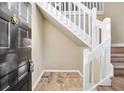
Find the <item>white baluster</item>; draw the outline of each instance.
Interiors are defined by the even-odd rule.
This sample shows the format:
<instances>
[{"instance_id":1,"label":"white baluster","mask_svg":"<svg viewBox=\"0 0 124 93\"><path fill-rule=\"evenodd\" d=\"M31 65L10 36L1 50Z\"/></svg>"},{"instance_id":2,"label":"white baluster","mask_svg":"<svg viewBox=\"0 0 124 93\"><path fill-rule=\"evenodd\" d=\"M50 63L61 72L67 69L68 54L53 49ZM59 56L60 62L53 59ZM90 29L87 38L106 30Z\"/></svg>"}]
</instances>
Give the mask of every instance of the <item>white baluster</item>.
<instances>
[{"instance_id":1,"label":"white baluster","mask_svg":"<svg viewBox=\"0 0 124 93\"><path fill-rule=\"evenodd\" d=\"M81 27L81 20L80 22L81 18L81 11L79 5L78 7L78 11L79 23L78 22L79 26L79 30Z\"/></svg>"},{"instance_id":2,"label":"white baluster","mask_svg":"<svg viewBox=\"0 0 124 93\"><path fill-rule=\"evenodd\" d=\"M86 19L86 15L85 8L85 4L83 7L83 26L84 34L86 30L85 28L86 24L85 26L86 23L85 21Z\"/></svg>"},{"instance_id":3,"label":"white baluster","mask_svg":"<svg viewBox=\"0 0 124 93\"><path fill-rule=\"evenodd\" d=\"M76 5L74 3L74 25L76 25Z\"/></svg>"},{"instance_id":4,"label":"white baluster","mask_svg":"<svg viewBox=\"0 0 124 93\"><path fill-rule=\"evenodd\" d=\"M67 23L67 10L66 3L68 2L64 2L64 9L65 19L65 23Z\"/></svg>"},{"instance_id":5,"label":"white baluster","mask_svg":"<svg viewBox=\"0 0 124 93\"><path fill-rule=\"evenodd\" d=\"M94 76L95 78L94 73L95 65L93 61L91 63L91 69L90 67L91 71L91 83L94 84Z\"/></svg>"},{"instance_id":6,"label":"white baluster","mask_svg":"<svg viewBox=\"0 0 124 93\"><path fill-rule=\"evenodd\" d=\"M70 22L72 19L72 3L70 1Z\"/></svg>"},{"instance_id":7,"label":"white baluster","mask_svg":"<svg viewBox=\"0 0 124 93\"><path fill-rule=\"evenodd\" d=\"M51 2L49 2L48 8L51 12Z\"/></svg>"},{"instance_id":8,"label":"white baluster","mask_svg":"<svg viewBox=\"0 0 124 93\"><path fill-rule=\"evenodd\" d=\"M63 14L62 7L62 2L60 2L60 13ZM60 18L61 18L61 21L63 19L62 14Z\"/></svg>"},{"instance_id":9,"label":"white baluster","mask_svg":"<svg viewBox=\"0 0 124 93\"><path fill-rule=\"evenodd\" d=\"M69 18L68 23L70 26L70 20L71 16L70 7L70 2L68 2L68 18Z\"/></svg>"},{"instance_id":10,"label":"white baluster","mask_svg":"<svg viewBox=\"0 0 124 93\"><path fill-rule=\"evenodd\" d=\"M95 48L96 46L96 9L94 7L92 10L92 38L91 36L92 40L92 48Z\"/></svg>"},{"instance_id":11,"label":"white baluster","mask_svg":"<svg viewBox=\"0 0 124 93\"><path fill-rule=\"evenodd\" d=\"M64 9L65 17L67 14L67 10L66 12L67 7L66 6L66 2L64 2Z\"/></svg>"},{"instance_id":12,"label":"white baluster","mask_svg":"<svg viewBox=\"0 0 124 93\"><path fill-rule=\"evenodd\" d=\"M8 2L8 9L11 9L11 2Z\"/></svg>"},{"instance_id":13,"label":"white baluster","mask_svg":"<svg viewBox=\"0 0 124 93\"><path fill-rule=\"evenodd\" d=\"M91 37L91 13L87 16L89 16L88 20L89 18L89 37Z\"/></svg>"},{"instance_id":14,"label":"white baluster","mask_svg":"<svg viewBox=\"0 0 124 93\"><path fill-rule=\"evenodd\" d=\"M104 3L102 1L102 12L104 12Z\"/></svg>"},{"instance_id":15,"label":"white baluster","mask_svg":"<svg viewBox=\"0 0 124 93\"><path fill-rule=\"evenodd\" d=\"M42 2L45 8L47 9L48 7L48 2Z\"/></svg>"},{"instance_id":16,"label":"white baluster","mask_svg":"<svg viewBox=\"0 0 124 93\"><path fill-rule=\"evenodd\" d=\"M51 7L52 5L51 10L51 12L53 12L54 4L53 3L55 2L51 2Z\"/></svg>"},{"instance_id":17,"label":"white baluster","mask_svg":"<svg viewBox=\"0 0 124 93\"><path fill-rule=\"evenodd\" d=\"M59 11L61 14L61 2L59 2ZM60 14L59 16L60 20L62 17Z\"/></svg>"},{"instance_id":18,"label":"white baluster","mask_svg":"<svg viewBox=\"0 0 124 93\"><path fill-rule=\"evenodd\" d=\"M56 10L57 10L57 5L55 1L54 4L56 6L54 6ZM56 12L55 10L55 15L57 15L57 11Z\"/></svg>"}]
</instances>

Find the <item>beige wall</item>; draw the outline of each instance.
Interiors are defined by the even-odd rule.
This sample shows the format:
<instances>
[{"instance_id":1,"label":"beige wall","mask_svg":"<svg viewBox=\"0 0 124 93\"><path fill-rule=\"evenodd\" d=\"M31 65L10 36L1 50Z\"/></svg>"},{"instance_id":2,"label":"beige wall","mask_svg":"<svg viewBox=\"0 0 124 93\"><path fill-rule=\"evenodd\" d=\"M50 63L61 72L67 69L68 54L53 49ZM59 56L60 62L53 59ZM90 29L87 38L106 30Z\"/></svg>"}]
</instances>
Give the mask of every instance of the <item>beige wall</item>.
<instances>
[{"instance_id":1,"label":"beige wall","mask_svg":"<svg viewBox=\"0 0 124 93\"><path fill-rule=\"evenodd\" d=\"M123 2L117 3L111 3L113 2L109 3L108 2L106 3L105 4L104 16L106 17L110 17L112 22L112 43L124 43L124 11L123 13L124 9L124 3Z\"/></svg>"},{"instance_id":2,"label":"beige wall","mask_svg":"<svg viewBox=\"0 0 124 93\"><path fill-rule=\"evenodd\" d=\"M60 30L58 27L56 27L50 23L46 20L44 23L44 52L45 56L44 54L45 69L64 70L77 70L75 69L79 70L83 70L82 66L84 65L80 63L84 63L82 61L83 54L82 56L83 51L80 49L82 48L77 45L65 35Z\"/></svg>"},{"instance_id":3,"label":"beige wall","mask_svg":"<svg viewBox=\"0 0 124 93\"><path fill-rule=\"evenodd\" d=\"M32 4L32 59L34 63L35 67L34 65L34 72L32 74L32 85L34 85L34 84L40 75L44 67L43 66L43 36L42 38L43 34L43 19L42 15L41 15L39 10L37 9L35 4Z\"/></svg>"},{"instance_id":4,"label":"beige wall","mask_svg":"<svg viewBox=\"0 0 124 93\"><path fill-rule=\"evenodd\" d=\"M36 81L42 72L42 71L46 69L53 70L80 70L82 73L83 71L83 51L81 47L77 45L65 35L60 30L58 27L56 27L50 23L50 22L45 19L36 6L36 5L33 4L32 9L32 44L32 59L34 63L34 71L32 74L32 85L34 85Z\"/></svg>"}]
</instances>

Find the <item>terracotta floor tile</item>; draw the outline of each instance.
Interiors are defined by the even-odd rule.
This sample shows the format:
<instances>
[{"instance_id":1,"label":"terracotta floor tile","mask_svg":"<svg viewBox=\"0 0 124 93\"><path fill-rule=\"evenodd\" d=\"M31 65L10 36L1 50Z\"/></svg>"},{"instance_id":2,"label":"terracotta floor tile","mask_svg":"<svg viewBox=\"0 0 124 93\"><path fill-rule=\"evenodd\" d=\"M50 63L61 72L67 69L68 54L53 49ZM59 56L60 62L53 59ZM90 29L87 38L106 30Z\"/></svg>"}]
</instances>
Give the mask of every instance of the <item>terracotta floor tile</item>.
<instances>
[{"instance_id":1,"label":"terracotta floor tile","mask_svg":"<svg viewBox=\"0 0 124 93\"><path fill-rule=\"evenodd\" d=\"M38 91L82 91L83 89L83 80L79 74L80 73L74 72L45 72L41 78L41 79L37 86L35 90Z\"/></svg>"}]
</instances>

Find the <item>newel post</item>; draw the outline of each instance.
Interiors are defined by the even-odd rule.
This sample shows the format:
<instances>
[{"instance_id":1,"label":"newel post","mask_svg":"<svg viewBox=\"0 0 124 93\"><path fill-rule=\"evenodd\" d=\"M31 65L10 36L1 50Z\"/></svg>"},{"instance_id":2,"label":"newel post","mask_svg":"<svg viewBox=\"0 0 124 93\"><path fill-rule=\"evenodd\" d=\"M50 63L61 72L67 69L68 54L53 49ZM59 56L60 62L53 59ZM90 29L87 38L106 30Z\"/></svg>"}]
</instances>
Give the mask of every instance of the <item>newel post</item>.
<instances>
[{"instance_id":1,"label":"newel post","mask_svg":"<svg viewBox=\"0 0 124 93\"><path fill-rule=\"evenodd\" d=\"M103 28L102 35L103 33L102 38L103 41L107 40L108 42L106 45L106 74L112 74L113 70L110 68L111 64L111 19L109 18L105 18L103 21Z\"/></svg>"},{"instance_id":2,"label":"newel post","mask_svg":"<svg viewBox=\"0 0 124 93\"><path fill-rule=\"evenodd\" d=\"M84 75L83 80L83 90L85 90L85 91L89 89L90 87L90 71L89 73L90 69L89 71L90 67L89 65L88 62L89 64L88 55L90 51L89 49L84 49L83 52L83 77Z\"/></svg>"},{"instance_id":3,"label":"newel post","mask_svg":"<svg viewBox=\"0 0 124 93\"><path fill-rule=\"evenodd\" d=\"M96 8L93 8L92 11L92 31L91 35L92 33L91 37L92 45L92 50L95 46L96 48Z\"/></svg>"},{"instance_id":4,"label":"newel post","mask_svg":"<svg viewBox=\"0 0 124 93\"><path fill-rule=\"evenodd\" d=\"M111 41L111 19L109 18L105 18L103 21L103 25L102 38L103 41L107 39L110 39Z\"/></svg>"}]
</instances>

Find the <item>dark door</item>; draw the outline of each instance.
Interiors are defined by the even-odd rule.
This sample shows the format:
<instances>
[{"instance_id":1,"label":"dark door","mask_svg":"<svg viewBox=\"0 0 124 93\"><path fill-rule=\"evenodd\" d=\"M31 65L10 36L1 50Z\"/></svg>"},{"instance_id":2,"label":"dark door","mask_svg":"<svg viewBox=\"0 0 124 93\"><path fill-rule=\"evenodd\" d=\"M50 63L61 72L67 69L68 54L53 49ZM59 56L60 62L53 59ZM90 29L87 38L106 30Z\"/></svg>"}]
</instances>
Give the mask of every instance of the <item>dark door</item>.
<instances>
[{"instance_id":1,"label":"dark door","mask_svg":"<svg viewBox=\"0 0 124 93\"><path fill-rule=\"evenodd\" d=\"M11 33L14 33L16 31L17 27L15 27L15 26L11 24L11 16L10 16L6 14L2 11L0 11L0 90L3 90L8 88L12 85L17 82L17 75L18 73L16 69L17 69L18 56L17 55L15 50L14 43L12 43L13 39L12 36L13 38L13 34Z\"/></svg>"},{"instance_id":2,"label":"dark door","mask_svg":"<svg viewBox=\"0 0 124 93\"><path fill-rule=\"evenodd\" d=\"M12 15L9 15L4 12L0 10L0 90L9 90L13 91L16 90L20 91L25 90L31 90L31 74L32 73L28 72L29 65L28 54L27 42L28 38L27 30L20 28L20 26L18 25L12 24L11 19Z\"/></svg>"}]
</instances>

